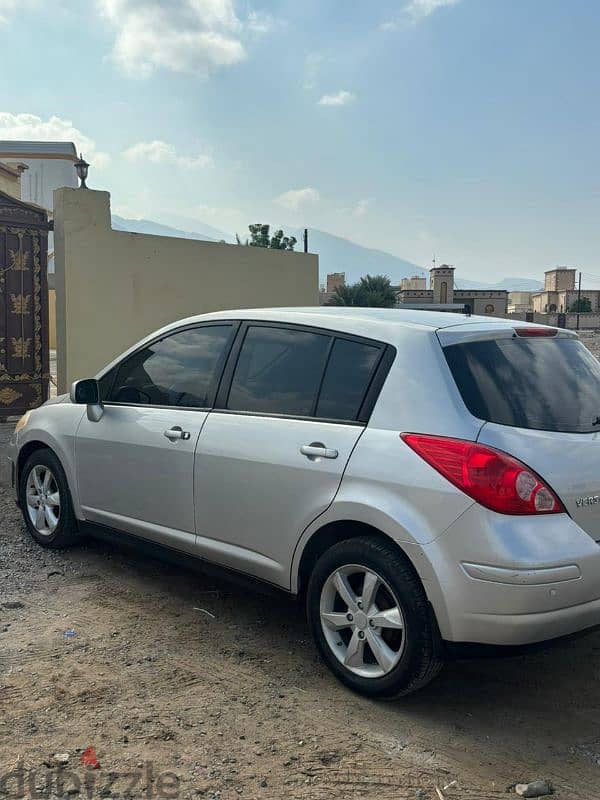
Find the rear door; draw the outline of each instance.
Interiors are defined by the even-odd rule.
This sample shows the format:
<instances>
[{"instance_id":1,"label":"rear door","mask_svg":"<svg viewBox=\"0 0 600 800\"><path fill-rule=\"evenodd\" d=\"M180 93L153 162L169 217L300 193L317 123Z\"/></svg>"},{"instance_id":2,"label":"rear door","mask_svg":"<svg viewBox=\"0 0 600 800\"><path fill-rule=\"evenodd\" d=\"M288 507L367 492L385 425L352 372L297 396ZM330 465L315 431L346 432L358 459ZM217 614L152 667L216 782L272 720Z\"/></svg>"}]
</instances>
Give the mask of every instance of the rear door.
<instances>
[{"instance_id":1,"label":"rear door","mask_svg":"<svg viewBox=\"0 0 600 800\"><path fill-rule=\"evenodd\" d=\"M466 339L446 331L441 334L445 354L463 399L469 411L485 422L477 440L504 451L518 458L538 473L557 494L574 520L596 541L600 540L600 364L579 339L571 334L536 327L507 329L472 339Z\"/></svg>"},{"instance_id":2,"label":"rear door","mask_svg":"<svg viewBox=\"0 0 600 800\"><path fill-rule=\"evenodd\" d=\"M198 442L195 466L195 491L197 542L199 551L215 561L281 585L289 585L289 569L295 545L306 526L330 505L338 489L348 459L365 426L372 402L371 388L386 348L382 344L303 327L260 323L244 323L229 360L215 410L210 413Z\"/></svg>"}]
</instances>

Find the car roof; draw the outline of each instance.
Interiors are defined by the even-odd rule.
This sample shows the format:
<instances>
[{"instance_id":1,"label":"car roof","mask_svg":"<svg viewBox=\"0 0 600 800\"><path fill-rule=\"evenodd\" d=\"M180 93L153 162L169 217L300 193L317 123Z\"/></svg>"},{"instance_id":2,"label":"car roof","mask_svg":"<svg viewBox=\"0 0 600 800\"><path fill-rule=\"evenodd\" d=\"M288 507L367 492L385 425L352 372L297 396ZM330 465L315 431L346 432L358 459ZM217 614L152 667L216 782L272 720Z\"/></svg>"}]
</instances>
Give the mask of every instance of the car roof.
<instances>
[{"instance_id":1,"label":"car roof","mask_svg":"<svg viewBox=\"0 0 600 800\"><path fill-rule=\"evenodd\" d=\"M168 326L174 328L180 325L219 319L251 320L290 323L336 330L342 332L359 336L393 342L405 331L410 329L425 332L433 332L442 329L470 326L486 329L500 327L511 328L527 324L528 327L545 327L526 323L499 318L433 311L397 308L385 309L375 308L318 306L316 307L270 308L231 310L215 312L191 317Z\"/></svg>"}]
</instances>

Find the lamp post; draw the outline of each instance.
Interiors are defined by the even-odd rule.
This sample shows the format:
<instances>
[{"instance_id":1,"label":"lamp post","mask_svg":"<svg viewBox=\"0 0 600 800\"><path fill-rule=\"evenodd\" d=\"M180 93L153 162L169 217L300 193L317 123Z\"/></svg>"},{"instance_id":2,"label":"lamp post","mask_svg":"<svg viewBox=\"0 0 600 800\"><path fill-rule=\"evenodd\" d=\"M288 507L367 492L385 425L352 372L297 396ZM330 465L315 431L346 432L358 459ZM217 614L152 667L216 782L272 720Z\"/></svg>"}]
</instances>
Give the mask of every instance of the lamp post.
<instances>
[{"instance_id":1,"label":"lamp post","mask_svg":"<svg viewBox=\"0 0 600 800\"><path fill-rule=\"evenodd\" d=\"M80 189L88 188L86 184L86 180L88 175L89 164L84 160L82 154L80 154L79 158L74 164L75 169L78 177L80 181Z\"/></svg>"}]
</instances>

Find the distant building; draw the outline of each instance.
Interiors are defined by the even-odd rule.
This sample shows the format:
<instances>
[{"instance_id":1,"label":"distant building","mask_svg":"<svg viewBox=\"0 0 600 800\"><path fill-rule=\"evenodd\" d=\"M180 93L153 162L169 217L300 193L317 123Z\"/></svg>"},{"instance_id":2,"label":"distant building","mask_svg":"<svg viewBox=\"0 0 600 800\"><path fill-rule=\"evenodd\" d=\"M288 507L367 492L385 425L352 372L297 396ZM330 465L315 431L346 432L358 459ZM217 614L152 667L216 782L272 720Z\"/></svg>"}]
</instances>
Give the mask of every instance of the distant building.
<instances>
[{"instance_id":1,"label":"distant building","mask_svg":"<svg viewBox=\"0 0 600 800\"><path fill-rule=\"evenodd\" d=\"M485 315L502 316L506 314L508 302L508 292L504 290L459 290L454 288L454 267L446 265L430 269L430 288L403 288L402 284L397 294L398 305L409 304L460 304L469 307L471 313Z\"/></svg>"},{"instance_id":2,"label":"distant building","mask_svg":"<svg viewBox=\"0 0 600 800\"><path fill-rule=\"evenodd\" d=\"M53 193L55 189L65 187L77 188L78 182L73 163L78 159L75 145L71 142L24 141L2 140L0 144L0 160L10 168L17 169L21 167L28 170L21 175L20 188L20 199L43 207L48 210L51 219L53 211ZM49 238L48 271L54 273L53 244L53 237L50 233Z\"/></svg>"},{"instance_id":3,"label":"distant building","mask_svg":"<svg viewBox=\"0 0 600 800\"><path fill-rule=\"evenodd\" d=\"M544 290L532 294L532 301L533 311L539 313L565 313L571 309L578 299L578 290L576 286L576 269L569 267L557 267L545 272ZM581 288L581 301L586 299L590 301L591 311L596 312L600 310L600 291Z\"/></svg>"},{"instance_id":4,"label":"distant building","mask_svg":"<svg viewBox=\"0 0 600 800\"><path fill-rule=\"evenodd\" d=\"M327 274L325 286L321 286L319 294L319 301L320 305L326 305L335 293L336 288L346 286L345 273L341 272L336 272Z\"/></svg>"},{"instance_id":5,"label":"distant building","mask_svg":"<svg viewBox=\"0 0 600 800\"><path fill-rule=\"evenodd\" d=\"M513 291L508 293L508 303L507 312L508 314L517 313L524 313L532 311L532 292L522 291Z\"/></svg>"},{"instance_id":6,"label":"distant building","mask_svg":"<svg viewBox=\"0 0 600 800\"><path fill-rule=\"evenodd\" d=\"M403 278L400 285L399 289L402 291L407 290L426 290L426 278L423 276L416 275L409 278Z\"/></svg>"},{"instance_id":7,"label":"distant building","mask_svg":"<svg viewBox=\"0 0 600 800\"><path fill-rule=\"evenodd\" d=\"M23 172L27 169L26 165L21 163L13 164L8 164L0 161L0 191L21 200L21 177Z\"/></svg>"}]
</instances>

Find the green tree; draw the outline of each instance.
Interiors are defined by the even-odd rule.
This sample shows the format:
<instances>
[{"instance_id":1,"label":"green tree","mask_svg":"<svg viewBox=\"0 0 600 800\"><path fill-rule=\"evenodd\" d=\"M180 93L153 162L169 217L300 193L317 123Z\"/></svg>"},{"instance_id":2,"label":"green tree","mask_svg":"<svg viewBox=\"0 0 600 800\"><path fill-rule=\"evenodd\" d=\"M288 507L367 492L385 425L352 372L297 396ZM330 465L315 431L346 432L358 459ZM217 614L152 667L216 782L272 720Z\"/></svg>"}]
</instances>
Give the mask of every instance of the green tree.
<instances>
[{"instance_id":1,"label":"green tree","mask_svg":"<svg viewBox=\"0 0 600 800\"><path fill-rule=\"evenodd\" d=\"M592 305L590 299L587 297L582 297L580 300L576 300L571 306L569 310L572 312L577 312L584 313L592 311Z\"/></svg>"},{"instance_id":2,"label":"green tree","mask_svg":"<svg viewBox=\"0 0 600 800\"><path fill-rule=\"evenodd\" d=\"M374 276L366 275L354 284L337 287L327 305L390 308L396 306L396 294L388 277L381 275Z\"/></svg>"},{"instance_id":3,"label":"green tree","mask_svg":"<svg viewBox=\"0 0 600 800\"><path fill-rule=\"evenodd\" d=\"M241 245L273 249L293 251L298 239L292 236L285 236L283 230L277 230L272 236L270 232L270 225L258 223L249 226L250 238L243 241L237 233L236 236L237 245Z\"/></svg>"}]
</instances>

